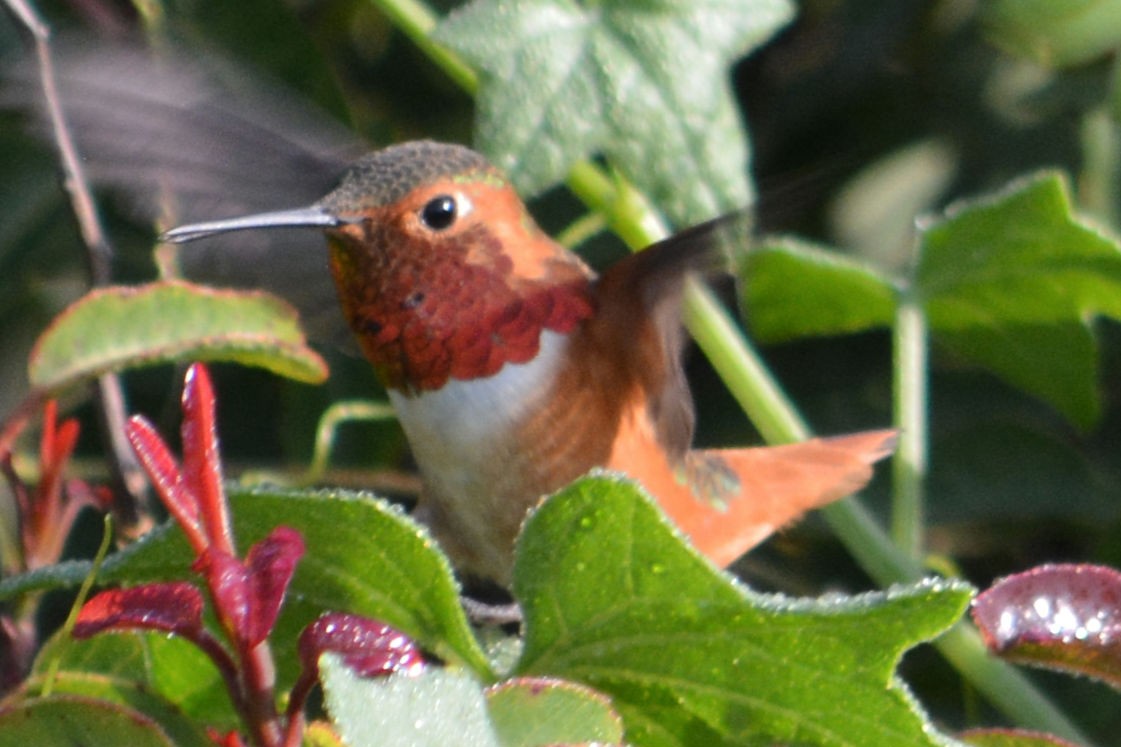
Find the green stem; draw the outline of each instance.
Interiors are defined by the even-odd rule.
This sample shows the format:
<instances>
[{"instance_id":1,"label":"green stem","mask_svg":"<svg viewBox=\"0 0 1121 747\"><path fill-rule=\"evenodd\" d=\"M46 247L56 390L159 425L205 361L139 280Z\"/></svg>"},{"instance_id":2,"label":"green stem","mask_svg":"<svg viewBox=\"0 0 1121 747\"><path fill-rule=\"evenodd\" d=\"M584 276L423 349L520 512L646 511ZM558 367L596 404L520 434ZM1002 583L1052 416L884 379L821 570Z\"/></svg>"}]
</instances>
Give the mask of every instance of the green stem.
<instances>
[{"instance_id":1,"label":"green stem","mask_svg":"<svg viewBox=\"0 0 1121 747\"><path fill-rule=\"evenodd\" d=\"M1081 128L1082 166L1078 181L1078 202L1084 209L1106 225L1115 229L1119 226L1118 204L1119 200L1118 185L1121 180L1121 137L1116 118L1116 110L1111 111L1103 106L1091 110L1084 115ZM1114 83L1114 98L1121 96L1121 63L1115 62Z\"/></svg>"},{"instance_id":2,"label":"green stem","mask_svg":"<svg viewBox=\"0 0 1121 747\"><path fill-rule=\"evenodd\" d=\"M450 50L432 39L431 34L438 22L438 17L422 0L371 0L427 57L444 71L452 81L466 92L473 95L477 92L478 78L472 69Z\"/></svg>"},{"instance_id":3,"label":"green stem","mask_svg":"<svg viewBox=\"0 0 1121 747\"><path fill-rule=\"evenodd\" d=\"M924 525L923 490L927 467L928 403L927 380L927 358L928 342L925 315L918 301L910 291L904 291L899 297L894 326L894 401L895 425L899 432L898 446L893 462L894 491L892 517L892 539L901 553L916 560L923 556L923 529Z\"/></svg>"},{"instance_id":4,"label":"green stem","mask_svg":"<svg viewBox=\"0 0 1121 747\"><path fill-rule=\"evenodd\" d=\"M344 422L390 420L394 418L393 407L388 403L365 400L345 400L333 403L322 415L317 428L312 460L304 479L307 484L315 483L321 479L327 468L330 457L330 453L339 428Z\"/></svg>"},{"instance_id":5,"label":"green stem","mask_svg":"<svg viewBox=\"0 0 1121 747\"><path fill-rule=\"evenodd\" d=\"M690 287L684 304L688 328L766 439L773 443L795 441L809 436L809 429L789 399L711 293L699 287ZM1016 721L1083 743L1088 743L1068 720L1015 669L988 656L974 629L963 624L946 633L935 645L974 684ZM609 177L603 169L587 160L574 165L566 182L571 191L592 210L603 214L612 230L634 250L666 237L668 231L656 212L623 179ZM854 558L881 585L910 582L920 578L924 570L914 557L896 546L862 504L851 498L822 509L826 518ZM475 94L479 82L456 58L426 36L435 25L435 16L418 0L374 0L426 53L469 93Z\"/></svg>"},{"instance_id":6,"label":"green stem","mask_svg":"<svg viewBox=\"0 0 1121 747\"><path fill-rule=\"evenodd\" d=\"M964 621L942 634L935 644L939 651L967 680L995 706L1004 713L1014 717L1019 726L1053 734L1079 745L1091 745L1089 739L1078 731L1061 711L1031 683L1023 671L989 656L975 628Z\"/></svg>"}]
</instances>

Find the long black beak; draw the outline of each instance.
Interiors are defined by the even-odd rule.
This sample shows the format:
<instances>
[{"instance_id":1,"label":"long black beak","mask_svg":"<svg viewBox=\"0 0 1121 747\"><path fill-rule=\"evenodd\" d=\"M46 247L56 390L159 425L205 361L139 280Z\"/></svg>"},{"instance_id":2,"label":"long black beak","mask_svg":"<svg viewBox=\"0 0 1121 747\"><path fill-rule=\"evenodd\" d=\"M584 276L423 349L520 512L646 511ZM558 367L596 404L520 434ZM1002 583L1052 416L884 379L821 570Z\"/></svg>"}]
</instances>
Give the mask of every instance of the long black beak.
<instances>
[{"instance_id":1,"label":"long black beak","mask_svg":"<svg viewBox=\"0 0 1121 747\"><path fill-rule=\"evenodd\" d=\"M190 224L177 227L162 234L159 240L172 243L184 243L223 233L236 231L277 228L308 227L330 228L345 225L347 221L329 213L317 206L277 211L215 221Z\"/></svg>"}]
</instances>

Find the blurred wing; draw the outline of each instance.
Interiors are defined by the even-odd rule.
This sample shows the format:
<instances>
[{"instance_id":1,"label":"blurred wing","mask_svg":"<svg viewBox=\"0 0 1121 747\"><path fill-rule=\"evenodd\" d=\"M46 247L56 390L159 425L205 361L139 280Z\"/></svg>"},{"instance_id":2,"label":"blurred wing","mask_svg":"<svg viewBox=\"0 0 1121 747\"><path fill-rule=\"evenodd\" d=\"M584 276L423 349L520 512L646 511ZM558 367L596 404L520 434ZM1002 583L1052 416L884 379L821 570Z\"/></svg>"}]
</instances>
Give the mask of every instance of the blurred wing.
<instances>
[{"instance_id":1,"label":"blurred wing","mask_svg":"<svg viewBox=\"0 0 1121 747\"><path fill-rule=\"evenodd\" d=\"M363 152L363 145L351 132L305 102L269 86L243 69L214 57L161 52L158 58L138 48L70 40L56 47L56 66L63 106L91 180L122 195L134 216L154 224L157 220L185 222L215 219L310 204L332 189L347 164ZM200 282L266 288L297 304L311 325L322 316L332 327L344 327L328 272L323 239L318 231L288 231L229 236L193 246L180 254L184 275ZM36 72L30 61L7 69L0 84L0 105L34 113L33 128L47 136Z\"/></svg>"}]
</instances>

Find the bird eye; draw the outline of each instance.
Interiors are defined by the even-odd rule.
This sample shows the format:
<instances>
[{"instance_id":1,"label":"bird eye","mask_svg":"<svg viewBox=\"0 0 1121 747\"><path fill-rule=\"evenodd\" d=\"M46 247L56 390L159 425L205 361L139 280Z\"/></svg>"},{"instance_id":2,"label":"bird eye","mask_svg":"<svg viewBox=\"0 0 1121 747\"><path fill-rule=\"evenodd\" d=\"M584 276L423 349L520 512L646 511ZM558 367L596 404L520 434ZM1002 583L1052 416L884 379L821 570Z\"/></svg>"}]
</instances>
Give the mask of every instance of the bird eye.
<instances>
[{"instance_id":1,"label":"bird eye","mask_svg":"<svg viewBox=\"0 0 1121 747\"><path fill-rule=\"evenodd\" d=\"M453 224L457 216L457 207L456 200L448 195L441 195L434 198L424 205L421 212L421 221L432 230L440 231L448 228Z\"/></svg>"}]
</instances>

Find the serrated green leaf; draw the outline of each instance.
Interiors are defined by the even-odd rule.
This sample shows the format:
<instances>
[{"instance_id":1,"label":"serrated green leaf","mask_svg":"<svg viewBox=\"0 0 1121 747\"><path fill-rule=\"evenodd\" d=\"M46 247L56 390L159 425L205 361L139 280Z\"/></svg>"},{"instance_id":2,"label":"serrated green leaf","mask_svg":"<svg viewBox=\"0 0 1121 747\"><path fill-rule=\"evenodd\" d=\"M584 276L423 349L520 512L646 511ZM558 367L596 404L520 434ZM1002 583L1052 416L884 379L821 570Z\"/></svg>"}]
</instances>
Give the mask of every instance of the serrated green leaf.
<instances>
[{"instance_id":1,"label":"serrated green leaf","mask_svg":"<svg viewBox=\"0 0 1121 747\"><path fill-rule=\"evenodd\" d=\"M566 0L478 0L450 15L437 29L436 38L457 52L482 73L478 97L477 146L506 171L524 194L536 194L561 180L575 161L603 151L615 166L682 226L746 205L751 195L747 175L748 145L730 91L728 65L770 37L792 17L793 7L787 0L752 0L747 2L666 0L650 3L611 0L590 4Z\"/></svg>"},{"instance_id":2,"label":"serrated green leaf","mask_svg":"<svg viewBox=\"0 0 1121 747\"><path fill-rule=\"evenodd\" d=\"M159 727L155 722L136 711L118 704L75 696L57 696L27 701L0 710L0 747L72 747L77 744L86 747L118 747L123 744L132 747L175 747L175 743Z\"/></svg>"},{"instance_id":3,"label":"serrated green leaf","mask_svg":"<svg viewBox=\"0 0 1121 747\"><path fill-rule=\"evenodd\" d=\"M1044 173L1016 183L995 196L963 204L923 232L921 254L914 278L915 291L928 316L928 325L942 346L1046 401L1083 428L1091 426L1100 413L1100 398L1097 388L1097 344L1090 327L1093 315L1121 316L1121 254L1115 241L1076 218L1072 210L1065 181L1058 173Z\"/></svg>"},{"instance_id":4,"label":"serrated green leaf","mask_svg":"<svg viewBox=\"0 0 1121 747\"><path fill-rule=\"evenodd\" d=\"M993 40L1008 51L1046 65L1061 68L1087 63L1121 45L1121 6L1112 0L991 0L981 5L982 20Z\"/></svg>"},{"instance_id":5,"label":"serrated green leaf","mask_svg":"<svg viewBox=\"0 0 1121 747\"><path fill-rule=\"evenodd\" d=\"M105 288L92 291L65 310L39 338L29 360L29 378L34 386L54 391L103 373L162 362L197 360L223 360L258 366L299 381L320 382L326 377L326 363L306 345L295 310L282 300L261 292L220 290L177 281L163 281L142 286Z\"/></svg>"},{"instance_id":6,"label":"serrated green leaf","mask_svg":"<svg viewBox=\"0 0 1121 747\"><path fill-rule=\"evenodd\" d=\"M1070 420L1085 429L1097 421L1101 406L1097 387L1098 345L1091 324L1097 314L1121 319L1121 250L1115 240L1078 218L1073 211L1063 176L1047 172L1014 183L1000 193L954 206L941 219L928 221L921 231L917 264L910 279L895 282L840 255L780 240L745 259L742 276L748 318L759 337L771 341L812 334L843 334L892 323L893 286L906 287L925 314L933 340L963 359L1048 402Z\"/></svg>"},{"instance_id":7,"label":"serrated green leaf","mask_svg":"<svg viewBox=\"0 0 1121 747\"><path fill-rule=\"evenodd\" d=\"M327 654L320 658L320 677L323 685L327 708L340 735L349 747L499 747L499 743L489 722L481 684L464 672L428 666L420 675L393 674L385 677L364 679L353 673L335 655Z\"/></svg>"},{"instance_id":8,"label":"serrated green leaf","mask_svg":"<svg viewBox=\"0 0 1121 747\"><path fill-rule=\"evenodd\" d=\"M275 651L295 651L295 642L302 628L325 610L347 611L381 620L401 630L441 658L469 668L484 679L492 676L485 656L477 644L459 603L458 588L447 561L423 529L392 505L366 495L343 491L307 492L303 491L233 491L229 496L238 542L242 552L277 526L287 526L300 532L308 549L297 568L272 640ZM179 529L166 526L105 561L99 582L129 584L195 577L188 570L193 558ZM289 683L297 676L295 656L278 656L282 675Z\"/></svg>"},{"instance_id":9,"label":"serrated green leaf","mask_svg":"<svg viewBox=\"0 0 1121 747\"><path fill-rule=\"evenodd\" d=\"M760 744L773 742L824 745L946 745L926 721L892 671L904 650L941 632L959 618L971 595L968 585L935 581L881 593L813 601L794 601L754 594L738 586L681 541L651 501L629 481L611 477L587 478L548 500L530 517L519 541L514 587L526 617L525 651L517 669L522 675L547 674L585 683L611 696L626 725L628 742L650 745L684 745L703 734L707 744Z\"/></svg>"},{"instance_id":10,"label":"serrated green leaf","mask_svg":"<svg viewBox=\"0 0 1121 747\"><path fill-rule=\"evenodd\" d=\"M858 332L891 324L894 316L896 291L891 281L871 268L841 254L791 239L773 238L744 254L740 270L744 282L744 301L752 331L761 341L773 341L808 335L828 335Z\"/></svg>"},{"instance_id":11,"label":"serrated green leaf","mask_svg":"<svg viewBox=\"0 0 1121 747\"><path fill-rule=\"evenodd\" d=\"M535 747L539 745L582 744L623 744L623 723L613 709L609 699L585 686L561 680L541 678L519 678L506 681L489 689L486 694L490 720L503 747Z\"/></svg>"}]
</instances>

